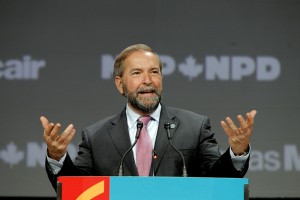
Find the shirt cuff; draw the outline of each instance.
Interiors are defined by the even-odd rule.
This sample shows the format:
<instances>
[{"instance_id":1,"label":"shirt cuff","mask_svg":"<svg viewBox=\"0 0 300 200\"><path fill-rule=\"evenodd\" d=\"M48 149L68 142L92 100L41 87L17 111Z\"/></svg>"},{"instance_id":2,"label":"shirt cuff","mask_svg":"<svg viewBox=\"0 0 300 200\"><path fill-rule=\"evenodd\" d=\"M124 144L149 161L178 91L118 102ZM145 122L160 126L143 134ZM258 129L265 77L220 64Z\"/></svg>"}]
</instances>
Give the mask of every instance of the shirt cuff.
<instances>
[{"instance_id":1,"label":"shirt cuff","mask_svg":"<svg viewBox=\"0 0 300 200\"><path fill-rule=\"evenodd\" d=\"M51 170L55 175L58 174L61 169L63 165L63 163L65 159L67 154L65 154L59 161L52 159L51 158L47 156L47 160L49 164Z\"/></svg>"},{"instance_id":2,"label":"shirt cuff","mask_svg":"<svg viewBox=\"0 0 300 200\"><path fill-rule=\"evenodd\" d=\"M232 150L230 146L230 154L233 164L236 169L240 171L244 166L246 162L250 155L251 150L251 146L249 144L249 153L248 151L246 155L242 155L240 156L234 155L233 151Z\"/></svg>"}]
</instances>

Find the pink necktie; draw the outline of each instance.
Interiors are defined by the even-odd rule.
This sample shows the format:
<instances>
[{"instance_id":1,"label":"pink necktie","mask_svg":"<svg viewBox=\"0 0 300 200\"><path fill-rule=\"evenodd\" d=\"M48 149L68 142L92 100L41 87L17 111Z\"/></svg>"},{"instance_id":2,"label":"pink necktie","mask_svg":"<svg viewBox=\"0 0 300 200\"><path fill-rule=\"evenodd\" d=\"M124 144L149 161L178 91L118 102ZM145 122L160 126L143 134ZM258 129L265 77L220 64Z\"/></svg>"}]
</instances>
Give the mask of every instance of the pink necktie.
<instances>
[{"instance_id":1,"label":"pink necktie","mask_svg":"<svg viewBox=\"0 0 300 200\"><path fill-rule=\"evenodd\" d=\"M143 123L143 126L141 131L137 144L136 151L136 160L139 176L149 176L149 173L152 160L152 143L149 134L147 130L147 125L151 118L150 116L143 116L138 119Z\"/></svg>"}]
</instances>

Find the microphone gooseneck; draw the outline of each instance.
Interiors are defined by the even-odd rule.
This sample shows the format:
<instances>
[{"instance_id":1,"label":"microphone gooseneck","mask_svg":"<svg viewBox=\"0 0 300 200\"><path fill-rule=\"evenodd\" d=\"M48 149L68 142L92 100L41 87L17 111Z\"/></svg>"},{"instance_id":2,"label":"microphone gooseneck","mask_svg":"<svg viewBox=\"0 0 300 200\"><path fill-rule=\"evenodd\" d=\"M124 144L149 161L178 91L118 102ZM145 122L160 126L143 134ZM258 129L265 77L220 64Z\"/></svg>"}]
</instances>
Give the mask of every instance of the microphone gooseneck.
<instances>
[{"instance_id":1,"label":"microphone gooseneck","mask_svg":"<svg viewBox=\"0 0 300 200\"><path fill-rule=\"evenodd\" d=\"M185 177L189 176L188 175L187 173L185 159L182 153L173 145L172 140L171 142L172 137L170 132L171 126L169 122L166 122L164 125L164 127L166 130L168 138L170 144L173 148L175 150L179 153L182 158L183 164L183 172L182 176Z\"/></svg>"},{"instance_id":2,"label":"microphone gooseneck","mask_svg":"<svg viewBox=\"0 0 300 200\"><path fill-rule=\"evenodd\" d=\"M155 166L156 168L155 164L158 157L156 152L154 149L152 152L152 161L151 165L152 171L152 176L155 176Z\"/></svg>"},{"instance_id":3,"label":"microphone gooseneck","mask_svg":"<svg viewBox=\"0 0 300 200\"><path fill-rule=\"evenodd\" d=\"M123 164L124 160L127 155L132 149L136 144L139 138L141 130L143 126L143 123L139 121L137 123L137 129L135 137L135 141L134 142L131 146L124 154L122 157L121 162L119 168L118 176L122 176L124 175L123 170Z\"/></svg>"}]
</instances>

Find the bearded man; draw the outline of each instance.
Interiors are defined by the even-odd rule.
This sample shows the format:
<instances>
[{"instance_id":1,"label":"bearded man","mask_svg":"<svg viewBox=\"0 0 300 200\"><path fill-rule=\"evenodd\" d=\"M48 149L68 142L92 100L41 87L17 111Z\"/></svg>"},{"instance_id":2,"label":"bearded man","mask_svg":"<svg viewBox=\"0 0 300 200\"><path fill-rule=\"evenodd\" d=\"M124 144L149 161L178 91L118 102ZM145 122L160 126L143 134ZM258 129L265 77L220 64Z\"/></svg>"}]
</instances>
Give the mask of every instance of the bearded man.
<instances>
[{"instance_id":1,"label":"bearded man","mask_svg":"<svg viewBox=\"0 0 300 200\"><path fill-rule=\"evenodd\" d=\"M72 123L62 132L60 123L51 123L44 115L40 118L44 131L44 139L47 145L46 171L55 190L58 176L77 176L81 175L102 176L114 176L118 175L121 160L126 151L130 150L124 160L123 171L125 176L181 176L184 163L189 177L233 177L240 178L244 176L248 168L250 149L249 144L256 111L247 112L245 118L241 115L237 115L238 126L228 117L223 121L221 121L221 125L228 136L229 146L226 152L222 154L211 130L209 119L205 116L200 115L193 112L177 108L167 107L161 103L162 89L162 64L158 56L149 46L142 44L137 44L128 47L121 52L116 59L114 66L114 79L117 90L127 99L127 104L121 113L104 119L86 128L82 133L82 141L79 146L79 151L74 163L70 158L66 148L76 132ZM184 156L185 164L182 158L169 142L168 137L172 137L172 142ZM143 128L137 126L143 121ZM137 142L131 150L130 147ZM137 131L140 135L136 135Z\"/></svg>"}]
</instances>

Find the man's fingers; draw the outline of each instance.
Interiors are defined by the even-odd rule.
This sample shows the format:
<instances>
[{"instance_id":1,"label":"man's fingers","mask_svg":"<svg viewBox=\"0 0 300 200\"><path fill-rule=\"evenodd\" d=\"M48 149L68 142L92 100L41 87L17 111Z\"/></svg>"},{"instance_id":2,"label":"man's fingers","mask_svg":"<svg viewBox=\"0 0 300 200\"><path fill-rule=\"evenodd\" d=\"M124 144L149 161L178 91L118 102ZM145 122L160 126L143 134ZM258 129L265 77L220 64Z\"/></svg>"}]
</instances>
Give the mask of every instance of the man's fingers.
<instances>
[{"instance_id":1,"label":"man's fingers","mask_svg":"<svg viewBox=\"0 0 300 200\"><path fill-rule=\"evenodd\" d=\"M55 125L50 133L50 135L49 135L51 140L54 141L58 138L60 129L61 129L61 125L58 123L56 124Z\"/></svg>"},{"instance_id":2,"label":"man's fingers","mask_svg":"<svg viewBox=\"0 0 300 200\"><path fill-rule=\"evenodd\" d=\"M238 123L239 121L240 126L239 130L242 131L246 131L248 127L247 128L247 124L243 116L242 115L238 115L237 118Z\"/></svg>"},{"instance_id":3,"label":"man's fingers","mask_svg":"<svg viewBox=\"0 0 300 200\"><path fill-rule=\"evenodd\" d=\"M233 121L232 121L230 117L226 117L226 121L228 125L232 132L236 134L237 133L239 132L238 128L236 126Z\"/></svg>"},{"instance_id":4,"label":"man's fingers","mask_svg":"<svg viewBox=\"0 0 300 200\"><path fill-rule=\"evenodd\" d=\"M228 136L229 138L232 134L232 133L231 129L230 129L225 121L221 121L221 125L225 132Z\"/></svg>"},{"instance_id":5,"label":"man's fingers","mask_svg":"<svg viewBox=\"0 0 300 200\"><path fill-rule=\"evenodd\" d=\"M50 136L50 134L52 131L54 127L54 124L53 123L49 123L48 119L46 117L42 116L41 115L40 120L44 129L44 137Z\"/></svg>"},{"instance_id":6,"label":"man's fingers","mask_svg":"<svg viewBox=\"0 0 300 200\"><path fill-rule=\"evenodd\" d=\"M73 138L75 134L76 130L73 128L67 136L65 140L65 141L68 145Z\"/></svg>"},{"instance_id":7,"label":"man's fingers","mask_svg":"<svg viewBox=\"0 0 300 200\"><path fill-rule=\"evenodd\" d=\"M251 127L254 123L254 119L257 113L257 111L256 110L252 110L251 112L246 114L246 121L247 125Z\"/></svg>"},{"instance_id":8,"label":"man's fingers","mask_svg":"<svg viewBox=\"0 0 300 200\"><path fill-rule=\"evenodd\" d=\"M52 123L48 124L49 125L45 128L44 129L44 136L48 136L49 137L54 127L54 125L55 124Z\"/></svg>"},{"instance_id":9,"label":"man's fingers","mask_svg":"<svg viewBox=\"0 0 300 200\"><path fill-rule=\"evenodd\" d=\"M58 141L59 143L63 143L67 145L69 144L69 143L72 139L75 133L75 130L73 124L70 124L63 132L59 138Z\"/></svg>"},{"instance_id":10,"label":"man's fingers","mask_svg":"<svg viewBox=\"0 0 300 200\"><path fill-rule=\"evenodd\" d=\"M40 120L44 129L49 125L49 122L47 118L43 116L42 117L41 115Z\"/></svg>"},{"instance_id":11,"label":"man's fingers","mask_svg":"<svg viewBox=\"0 0 300 200\"><path fill-rule=\"evenodd\" d=\"M254 119L257 113L257 111L256 110L252 110L250 113L250 114L252 117Z\"/></svg>"},{"instance_id":12,"label":"man's fingers","mask_svg":"<svg viewBox=\"0 0 300 200\"><path fill-rule=\"evenodd\" d=\"M50 132L53 124L51 123L49 123L48 119L46 117L42 116L41 115L40 119L43 127L45 131L46 131ZM50 124L50 128L49 126Z\"/></svg>"}]
</instances>

